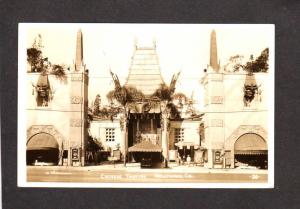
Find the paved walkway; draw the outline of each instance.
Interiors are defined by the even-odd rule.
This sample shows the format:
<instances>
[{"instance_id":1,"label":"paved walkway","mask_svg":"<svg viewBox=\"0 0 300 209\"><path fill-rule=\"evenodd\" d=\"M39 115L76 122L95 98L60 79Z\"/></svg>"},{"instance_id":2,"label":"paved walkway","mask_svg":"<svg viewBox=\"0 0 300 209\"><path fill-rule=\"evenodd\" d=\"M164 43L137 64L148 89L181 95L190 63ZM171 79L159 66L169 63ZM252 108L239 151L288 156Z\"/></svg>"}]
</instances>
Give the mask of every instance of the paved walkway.
<instances>
[{"instance_id":1,"label":"paved walkway","mask_svg":"<svg viewBox=\"0 0 300 209\"><path fill-rule=\"evenodd\" d=\"M101 171L105 170L106 171L113 170L117 171L118 170L122 171L135 172L150 172L157 173L155 172L170 173L174 173L172 172L179 173L248 173L253 174L251 173L260 174L267 174L269 170L249 169L212 169L206 168L199 166L193 166L181 165L179 166L175 163L169 163L169 168L159 168L143 169L141 168L139 163L127 163L125 168L123 164L109 164L90 166L81 167L61 166L51 166L54 170L78 170L97 171ZM50 168L50 166L32 166L28 166L28 169L37 169Z\"/></svg>"}]
</instances>

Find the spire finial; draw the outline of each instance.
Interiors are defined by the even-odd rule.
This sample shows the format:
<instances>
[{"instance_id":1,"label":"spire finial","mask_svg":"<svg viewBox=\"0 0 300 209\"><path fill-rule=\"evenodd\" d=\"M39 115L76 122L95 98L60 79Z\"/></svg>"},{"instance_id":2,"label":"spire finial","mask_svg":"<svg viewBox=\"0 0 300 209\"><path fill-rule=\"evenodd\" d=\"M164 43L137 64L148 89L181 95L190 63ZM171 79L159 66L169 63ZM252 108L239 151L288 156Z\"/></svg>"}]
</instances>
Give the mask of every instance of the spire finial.
<instances>
[{"instance_id":1,"label":"spire finial","mask_svg":"<svg viewBox=\"0 0 300 209\"><path fill-rule=\"evenodd\" d=\"M217 51L217 47L216 34L215 30L212 30L210 40L210 66L217 72L219 71L218 58Z\"/></svg>"},{"instance_id":2,"label":"spire finial","mask_svg":"<svg viewBox=\"0 0 300 209\"><path fill-rule=\"evenodd\" d=\"M83 66L83 41L82 32L80 28L77 33L76 49L75 66L75 70L78 71L80 70L81 66Z\"/></svg>"}]
</instances>

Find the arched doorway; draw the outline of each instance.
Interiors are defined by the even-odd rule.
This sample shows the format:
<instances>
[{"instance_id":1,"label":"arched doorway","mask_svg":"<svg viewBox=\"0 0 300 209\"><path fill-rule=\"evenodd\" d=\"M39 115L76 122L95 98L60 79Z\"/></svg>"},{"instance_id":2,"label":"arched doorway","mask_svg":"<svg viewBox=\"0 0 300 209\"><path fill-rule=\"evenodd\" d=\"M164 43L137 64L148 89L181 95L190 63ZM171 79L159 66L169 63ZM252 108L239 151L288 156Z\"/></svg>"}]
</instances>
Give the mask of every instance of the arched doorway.
<instances>
[{"instance_id":1,"label":"arched doorway","mask_svg":"<svg viewBox=\"0 0 300 209\"><path fill-rule=\"evenodd\" d=\"M46 165L57 165L59 161L59 146L56 139L50 134L46 133L37 133L30 138L27 143L26 157L27 165L35 165L39 163Z\"/></svg>"},{"instance_id":2,"label":"arched doorway","mask_svg":"<svg viewBox=\"0 0 300 209\"><path fill-rule=\"evenodd\" d=\"M237 166L241 165L254 166L258 168L266 169L267 167L268 157L267 146L266 142L263 137L257 134L253 133L246 133L239 137L236 141L234 145L234 155L235 161Z\"/></svg>"}]
</instances>

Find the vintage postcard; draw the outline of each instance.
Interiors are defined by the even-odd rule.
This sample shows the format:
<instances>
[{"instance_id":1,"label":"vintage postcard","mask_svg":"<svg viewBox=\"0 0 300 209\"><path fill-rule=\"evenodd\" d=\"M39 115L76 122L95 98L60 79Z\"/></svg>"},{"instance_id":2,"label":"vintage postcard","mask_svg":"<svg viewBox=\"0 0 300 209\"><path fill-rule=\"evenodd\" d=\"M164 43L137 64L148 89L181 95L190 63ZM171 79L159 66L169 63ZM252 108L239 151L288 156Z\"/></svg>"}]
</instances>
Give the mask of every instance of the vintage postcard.
<instances>
[{"instance_id":1,"label":"vintage postcard","mask_svg":"<svg viewBox=\"0 0 300 209\"><path fill-rule=\"evenodd\" d=\"M80 24L21 23L19 27L18 98L18 186L25 187L136 187L159 188L274 188L274 25L246 24Z\"/></svg>"}]
</instances>

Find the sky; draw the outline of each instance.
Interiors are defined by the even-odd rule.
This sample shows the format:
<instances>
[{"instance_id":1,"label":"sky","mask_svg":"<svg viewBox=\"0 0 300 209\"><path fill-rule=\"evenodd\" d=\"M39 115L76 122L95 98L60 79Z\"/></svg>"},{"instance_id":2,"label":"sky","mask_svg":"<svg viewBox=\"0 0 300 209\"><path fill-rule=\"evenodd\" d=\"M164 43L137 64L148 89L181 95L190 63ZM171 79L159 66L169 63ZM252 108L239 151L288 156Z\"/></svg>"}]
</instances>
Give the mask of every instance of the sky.
<instances>
[{"instance_id":1,"label":"sky","mask_svg":"<svg viewBox=\"0 0 300 209\"><path fill-rule=\"evenodd\" d=\"M179 85L184 86L187 92L191 95L191 89L201 88L199 83L205 69L209 62L210 33L214 29L216 32L217 38L218 58L222 66L228 62L229 57L239 54L247 58L252 54L257 58L263 49L271 46L274 35L272 25L240 25L236 24L232 25L220 24L213 25L197 24L28 24L26 28L26 48L31 47L35 37L39 34L42 36L43 50L44 57L48 57L52 63L61 64L72 66L75 58L76 38L78 29L81 29L83 34L84 56L84 62L89 70L90 79L101 77L110 78L109 69L118 75L122 84L125 82L133 53L135 41L140 46L153 46L153 40L156 40L157 52L159 59L162 75L166 83L169 83L172 75L181 70ZM91 98L94 97L101 85L97 80L91 82L89 92ZM201 100L201 93L196 97Z\"/></svg>"}]
</instances>

